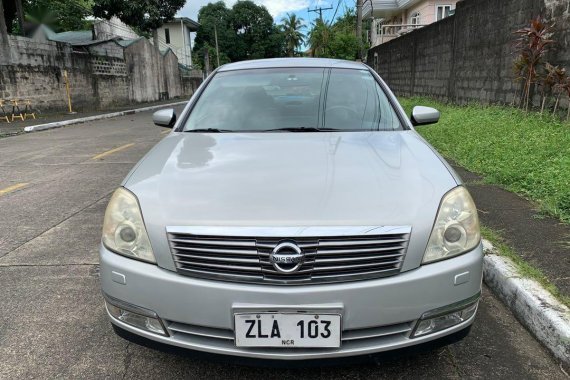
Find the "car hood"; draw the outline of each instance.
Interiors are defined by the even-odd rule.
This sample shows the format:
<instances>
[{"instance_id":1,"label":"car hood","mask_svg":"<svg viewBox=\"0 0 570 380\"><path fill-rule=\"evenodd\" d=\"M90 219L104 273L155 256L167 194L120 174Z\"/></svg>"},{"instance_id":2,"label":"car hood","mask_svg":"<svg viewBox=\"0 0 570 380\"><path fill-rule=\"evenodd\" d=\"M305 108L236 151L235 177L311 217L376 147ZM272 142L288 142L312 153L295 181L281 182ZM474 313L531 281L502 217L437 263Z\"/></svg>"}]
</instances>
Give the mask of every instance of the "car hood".
<instances>
[{"instance_id":1,"label":"car hood","mask_svg":"<svg viewBox=\"0 0 570 380\"><path fill-rule=\"evenodd\" d=\"M124 185L138 197L153 246L164 245L166 226L411 226L414 239L409 243L425 247L442 196L457 184L454 177L431 147L414 131L390 132L292 133L172 133L151 150L125 181Z\"/></svg>"}]
</instances>

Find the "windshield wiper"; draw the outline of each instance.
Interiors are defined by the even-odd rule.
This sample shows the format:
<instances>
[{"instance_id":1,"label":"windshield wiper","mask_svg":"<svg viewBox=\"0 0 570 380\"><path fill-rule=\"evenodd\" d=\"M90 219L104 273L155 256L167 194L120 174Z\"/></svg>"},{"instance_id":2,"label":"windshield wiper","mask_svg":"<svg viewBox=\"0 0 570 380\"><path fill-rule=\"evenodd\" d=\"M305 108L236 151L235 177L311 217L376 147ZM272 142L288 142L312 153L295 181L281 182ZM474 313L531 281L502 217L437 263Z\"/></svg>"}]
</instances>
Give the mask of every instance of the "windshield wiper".
<instances>
[{"instance_id":1,"label":"windshield wiper","mask_svg":"<svg viewBox=\"0 0 570 380\"><path fill-rule=\"evenodd\" d=\"M184 132L204 133L218 133L231 132L235 132L231 130L230 130L214 128L201 128L203 129L199 129L185 130Z\"/></svg>"},{"instance_id":2,"label":"windshield wiper","mask_svg":"<svg viewBox=\"0 0 570 380\"><path fill-rule=\"evenodd\" d=\"M286 127L284 128L279 128L273 129L263 130L263 132L277 132L281 131L288 132L320 132L333 131L337 131L337 129L332 128L328 128L306 127Z\"/></svg>"}]
</instances>

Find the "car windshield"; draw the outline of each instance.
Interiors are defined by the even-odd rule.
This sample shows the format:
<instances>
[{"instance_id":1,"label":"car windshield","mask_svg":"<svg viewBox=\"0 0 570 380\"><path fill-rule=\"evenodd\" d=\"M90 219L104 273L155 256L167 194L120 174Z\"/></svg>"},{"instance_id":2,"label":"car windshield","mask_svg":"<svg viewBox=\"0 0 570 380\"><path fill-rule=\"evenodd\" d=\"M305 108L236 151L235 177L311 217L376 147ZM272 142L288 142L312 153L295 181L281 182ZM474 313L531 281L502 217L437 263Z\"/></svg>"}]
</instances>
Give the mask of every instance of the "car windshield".
<instances>
[{"instance_id":1,"label":"car windshield","mask_svg":"<svg viewBox=\"0 0 570 380\"><path fill-rule=\"evenodd\" d=\"M277 69L259 69L230 71L217 73L204 90L191 112L182 131L189 132L246 132L291 131L307 132L330 131L369 131L378 130L389 131L402 129L401 123L384 92L370 72L365 69L285 68Z\"/></svg>"}]
</instances>

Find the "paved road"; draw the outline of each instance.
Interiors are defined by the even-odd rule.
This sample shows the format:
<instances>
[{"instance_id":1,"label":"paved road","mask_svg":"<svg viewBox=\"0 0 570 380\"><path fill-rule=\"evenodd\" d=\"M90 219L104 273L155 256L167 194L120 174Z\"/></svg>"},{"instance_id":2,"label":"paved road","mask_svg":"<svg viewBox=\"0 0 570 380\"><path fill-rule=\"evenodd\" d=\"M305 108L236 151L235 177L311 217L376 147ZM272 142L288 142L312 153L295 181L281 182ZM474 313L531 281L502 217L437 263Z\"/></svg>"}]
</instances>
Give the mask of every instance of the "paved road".
<instances>
[{"instance_id":1,"label":"paved road","mask_svg":"<svg viewBox=\"0 0 570 380\"><path fill-rule=\"evenodd\" d=\"M97 249L104 210L110 195L130 169L155 143L165 136L164 131L150 123L150 114L143 113L89 124L0 139L0 379L30 378L180 378L302 378L353 379L374 378L476 378L566 379L559 366L539 344L534 340L495 297L485 288L478 318L470 337L455 345L411 358L337 368L281 369L254 368L173 355L148 349L122 340L113 333L104 311L99 290Z\"/></svg>"}]
</instances>

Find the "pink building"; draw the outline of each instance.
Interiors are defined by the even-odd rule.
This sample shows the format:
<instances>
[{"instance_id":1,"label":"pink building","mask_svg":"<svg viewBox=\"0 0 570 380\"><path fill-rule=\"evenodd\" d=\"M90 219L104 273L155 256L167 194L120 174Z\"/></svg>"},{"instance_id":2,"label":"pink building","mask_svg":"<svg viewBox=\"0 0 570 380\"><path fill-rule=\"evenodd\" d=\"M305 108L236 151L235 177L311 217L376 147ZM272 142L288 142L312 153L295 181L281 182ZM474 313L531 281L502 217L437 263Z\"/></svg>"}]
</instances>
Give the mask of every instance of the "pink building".
<instances>
[{"instance_id":1,"label":"pink building","mask_svg":"<svg viewBox=\"0 0 570 380\"><path fill-rule=\"evenodd\" d=\"M456 4L459 0L364 0L363 11L363 16L364 20L372 20L369 36L369 40L371 47L373 47L398 37L413 30L440 20L453 14L454 13Z\"/></svg>"}]
</instances>

